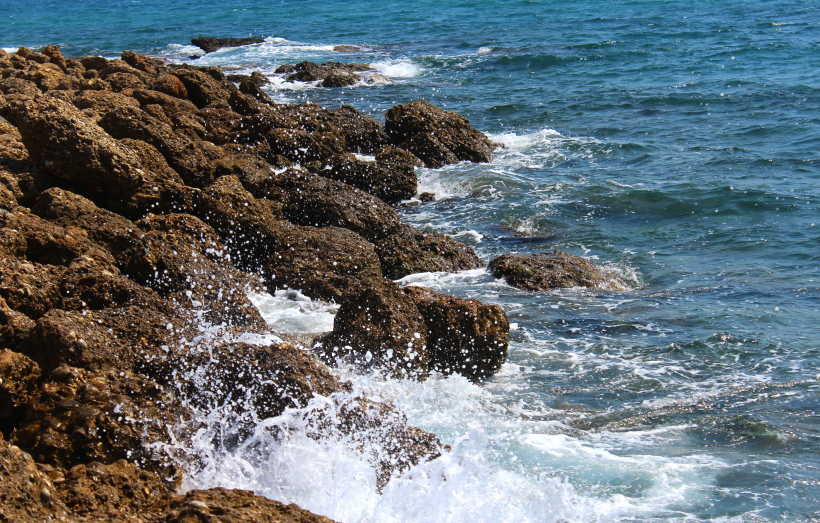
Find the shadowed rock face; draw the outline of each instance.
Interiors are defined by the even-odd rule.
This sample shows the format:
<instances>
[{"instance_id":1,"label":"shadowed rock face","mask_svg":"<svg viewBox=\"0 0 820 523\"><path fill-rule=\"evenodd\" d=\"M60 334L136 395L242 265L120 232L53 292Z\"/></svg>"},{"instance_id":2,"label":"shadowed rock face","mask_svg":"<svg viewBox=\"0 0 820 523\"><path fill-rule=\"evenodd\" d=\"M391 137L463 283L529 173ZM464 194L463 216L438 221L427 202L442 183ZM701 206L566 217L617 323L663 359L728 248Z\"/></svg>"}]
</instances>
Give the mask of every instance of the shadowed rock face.
<instances>
[{"instance_id":1,"label":"shadowed rock face","mask_svg":"<svg viewBox=\"0 0 820 523\"><path fill-rule=\"evenodd\" d=\"M420 287L407 287L402 290L413 299L424 320L428 330L428 341L429 367L445 374L457 373L475 381L491 376L500 370L502 364L506 361L509 338L509 322L505 313L499 306L487 305L477 300L469 300L451 296Z\"/></svg>"},{"instance_id":2,"label":"shadowed rock face","mask_svg":"<svg viewBox=\"0 0 820 523\"><path fill-rule=\"evenodd\" d=\"M399 279L413 273L443 271L454 272L484 267L484 263L479 259L471 247L467 246L448 236L432 231L421 231L407 224L396 232L376 242L376 250L379 256L385 276L392 279Z\"/></svg>"},{"instance_id":3,"label":"shadowed rock face","mask_svg":"<svg viewBox=\"0 0 820 523\"><path fill-rule=\"evenodd\" d=\"M422 159L428 167L435 168L461 160L476 162L489 162L492 158L493 145L484 134L472 128L466 118L456 113L438 108L426 101L415 101L410 103L393 107L386 114L385 128L393 143Z\"/></svg>"},{"instance_id":4,"label":"shadowed rock face","mask_svg":"<svg viewBox=\"0 0 820 523\"><path fill-rule=\"evenodd\" d=\"M402 292L398 285L387 279L371 279L363 281L347 290L341 298L341 306L335 318L333 332L319 340L320 349L323 359L332 363L337 359L350 360L366 368L374 367L383 369L394 377L409 377L425 380L428 370L427 327L413 300Z\"/></svg>"},{"instance_id":5,"label":"shadowed rock face","mask_svg":"<svg viewBox=\"0 0 820 523\"><path fill-rule=\"evenodd\" d=\"M554 250L553 252L526 255L506 254L491 260L489 268L495 278L504 278L507 284L528 291L541 291L558 288L583 287L606 290L626 290L630 288L621 278L581 257Z\"/></svg>"}]
</instances>

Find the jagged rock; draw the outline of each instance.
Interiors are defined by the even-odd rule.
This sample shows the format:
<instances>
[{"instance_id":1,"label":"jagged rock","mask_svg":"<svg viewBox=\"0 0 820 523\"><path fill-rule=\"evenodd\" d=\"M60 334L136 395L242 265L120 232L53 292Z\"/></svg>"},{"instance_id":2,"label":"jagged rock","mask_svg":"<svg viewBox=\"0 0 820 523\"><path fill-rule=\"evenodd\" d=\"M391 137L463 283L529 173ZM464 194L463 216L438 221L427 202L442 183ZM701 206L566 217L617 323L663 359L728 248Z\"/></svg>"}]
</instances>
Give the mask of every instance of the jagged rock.
<instances>
[{"instance_id":1,"label":"jagged rock","mask_svg":"<svg viewBox=\"0 0 820 523\"><path fill-rule=\"evenodd\" d=\"M398 279L414 273L442 271L455 272L483 267L484 263L480 260L471 247L465 245L446 235L431 231L422 231L407 224L393 234L376 242L375 246L386 278Z\"/></svg>"},{"instance_id":2,"label":"jagged rock","mask_svg":"<svg viewBox=\"0 0 820 523\"><path fill-rule=\"evenodd\" d=\"M91 109L101 116L121 106L127 106L140 107L140 102L133 98L116 92L104 91L94 91L89 90L83 91L74 98L73 103L78 109Z\"/></svg>"},{"instance_id":3,"label":"jagged rock","mask_svg":"<svg viewBox=\"0 0 820 523\"><path fill-rule=\"evenodd\" d=\"M141 140L155 147L163 156L171 167L180 175L187 185L195 187L202 187L213 181L213 162L224 156L226 152L209 142L192 138L186 134L175 132L172 127L150 116L143 111L133 107L118 107L107 114L97 123L112 136L119 139L127 138Z\"/></svg>"},{"instance_id":4,"label":"jagged rock","mask_svg":"<svg viewBox=\"0 0 820 523\"><path fill-rule=\"evenodd\" d=\"M32 360L24 355L3 348L0 352L0 420L10 416L18 409L29 403L36 392L41 373L39 366Z\"/></svg>"},{"instance_id":5,"label":"jagged rock","mask_svg":"<svg viewBox=\"0 0 820 523\"><path fill-rule=\"evenodd\" d=\"M205 190L200 208L200 217L218 231L239 267L249 272L261 272L269 288L295 288L314 298L337 299L350 282L363 277L381 277L378 260L372 245L353 232L335 227L319 228L293 225L276 217L271 204L263 199L258 200L245 190L240 181L234 176L224 176Z\"/></svg>"},{"instance_id":6,"label":"jagged rock","mask_svg":"<svg viewBox=\"0 0 820 523\"><path fill-rule=\"evenodd\" d=\"M137 89L130 95L141 103L143 107L147 105L160 105L167 116L172 117L181 114L195 114L198 110L197 106L191 102L161 89L150 90L146 89ZM177 77L170 75L163 75L158 78L158 81L167 76L181 83ZM169 79L167 83L172 82Z\"/></svg>"},{"instance_id":7,"label":"jagged rock","mask_svg":"<svg viewBox=\"0 0 820 523\"><path fill-rule=\"evenodd\" d=\"M103 514L119 516L145 514L146 510L170 492L168 485L155 473L141 469L125 460L119 460L107 465L97 462L76 465L64 474L63 480L57 486L59 496L70 511L78 516L99 516ZM116 518L121 522L131 520Z\"/></svg>"},{"instance_id":8,"label":"jagged rock","mask_svg":"<svg viewBox=\"0 0 820 523\"><path fill-rule=\"evenodd\" d=\"M12 77L0 79L0 91L5 95L19 94L27 98L32 98L42 93L34 82L22 78Z\"/></svg>"},{"instance_id":9,"label":"jagged rock","mask_svg":"<svg viewBox=\"0 0 820 523\"><path fill-rule=\"evenodd\" d=\"M123 459L138 464L144 470L161 473L166 478L174 478L176 468L161 451L152 450L148 445L170 443L169 428L183 420L190 419L191 414L160 386L141 375L126 371L112 370L97 373L63 365L56 368L49 374L50 380L42 384L39 393L28 406L25 421L15 432L13 441L33 456L39 462L67 470L76 465L96 462L111 464Z\"/></svg>"},{"instance_id":10,"label":"jagged rock","mask_svg":"<svg viewBox=\"0 0 820 523\"><path fill-rule=\"evenodd\" d=\"M139 82L143 83L149 80L150 76L142 71L133 67L126 62L120 59L114 59L107 62L106 66L101 70L99 72L99 77L108 81L110 76L117 74L126 74L133 75Z\"/></svg>"},{"instance_id":11,"label":"jagged rock","mask_svg":"<svg viewBox=\"0 0 820 523\"><path fill-rule=\"evenodd\" d=\"M397 285L390 280L371 278L350 286L341 298L341 305L334 320L334 331L318 339L317 347L323 359L332 364L338 359L352 361L365 368L380 368L393 377L425 379L428 373L427 328L421 315L412 298L403 293Z\"/></svg>"},{"instance_id":12,"label":"jagged rock","mask_svg":"<svg viewBox=\"0 0 820 523\"><path fill-rule=\"evenodd\" d=\"M344 87L357 84L360 76L337 69L330 72L324 79L320 85L326 88L333 88Z\"/></svg>"},{"instance_id":13,"label":"jagged rock","mask_svg":"<svg viewBox=\"0 0 820 523\"><path fill-rule=\"evenodd\" d=\"M31 211L42 218L62 227L76 227L86 231L88 238L97 244L104 247L116 257L127 249L136 247L142 244L140 239L141 231L133 222L115 213L99 208L90 200L66 190L55 188L51 188L41 193Z\"/></svg>"},{"instance_id":14,"label":"jagged rock","mask_svg":"<svg viewBox=\"0 0 820 523\"><path fill-rule=\"evenodd\" d=\"M149 87L153 90L176 98L185 100L188 96L187 90L181 80L177 77L166 73L158 75L151 83Z\"/></svg>"},{"instance_id":15,"label":"jagged rock","mask_svg":"<svg viewBox=\"0 0 820 523\"><path fill-rule=\"evenodd\" d=\"M397 231L401 225L401 219L396 211L379 199L346 184L325 178L308 172L295 169L288 169L283 172L272 173L268 168L268 172L254 173L243 178L243 184L253 194L282 204L284 216L294 224L319 227L335 226L351 230L372 242L385 237Z\"/></svg>"},{"instance_id":16,"label":"jagged rock","mask_svg":"<svg viewBox=\"0 0 820 523\"><path fill-rule=\"evenodd\" d=\"M49 62L55 64L59 67L65 72L67 72L66 61L61 51L58 46L54 45L48 45L41 50L42 54L43 54L49 58Z\"/></svg>"},{"instance_id":17,"label":"jagged rock","mask_svg":"<svg viewBox=\"0 0 820 523\"><path fill-rule=\"evenodd\" d=\"M157 291L160 295L185 308L204 309L204 319L217 323L226 322L238 326L253 325L264 331L266 325L258 310L248 299L245 291L260 286L258 281L236 269L230 262L230 256L213 229L194 216L179 214L160 216L150 214L136 224L145 232L141 235L139 245L123 252L120 257L123 270L132 279Z\"/></svg>"},{"instance_id":18,"label":"jagged rock","mask_svg":"<svg viewBox=\"0 0 820 523\"><path fill-rule=\"evenodd\" d=\"M295 81L308 82L324 80L333 74L352 74L353 72L372 71L368 64L360 63L350 63L328 62L321 64L308 61L304 61L291 66L280 66L275 72L279 74L287 72L290 73L286 78L287 81L293 82Z\"/></svg>"},{"instance_id":19,"label":"jagged rock","mask_svg":"<svg viewBox=\"0 0 820 523\"><path fill-rule=\"evenodd\" d=\"M172 70L171 73L182 81L187 91L189 99L199 108L212 107L230 109L229 98L230 92L237 90L235 86L226 80L223 82L216 79L205 71L184 66Z\"/></svg>"},{"instance_id":20,"label":"jagged rock","mask_svg":"<svg viewBox=\"0 0 820 523\"><path fill-rule=\"evenodd\" d=\"M64 228L46 221L36 216L23 212L5 212L0 215L0 251L5 250L6 255L23 258L29 261L49 265L67 265L77 258L84 256L98 259L110 267L114 267L114 260L112 256L87 238L78 229Z\"/></svg>"},{"instance_id":21,"label":"jagged rock","mask_svg":"<svg viewBox=\"0 0 820 523\"><path fill-rule=\"evenodd\" d=\"M42 191L56 184L58 179L46 172L43 168L29 162L4 158L0 158L0 183L9 190L20 205L30 207Z\"/></svg>"},{"instance_id":22,"label":"jagged rock","mask_svg":"<svg viewBox=\"0 0 820 523\"><path fill-rule=\"evenodd\" d=\"M60 267L46 266L9 257L1 257L0 262L0 296L4 299L4 303L13 310L35 320L51 309L60 305L59 282L66 273L66 268ZM29 322L23 321L21 325L25 325ZM10 318L10 322L19 318Z\"/></svg>"},{"instance_id":23,"label":"jagged rock","mask_svg":"<svg viewBox=\"0 0 820 523\"><path fill-rule=\"evenodd\" d=\"M54 519L63 518L67 512L65 505L57 498L55 487L46 475L40 471L30 455L0 437L0 521L46 521Z\"/></svg>"},{"instance_id":24,"label":"jagged rock","mask_svg":"<svg viewBox=\"0 0 820 523\"><path fill-rule=\"evenodd\" d=\"M179 374L182 382L180 389L193 405L207 411L227 404L235 414L255 415L262 419L280 415L287 408L302 408L316 394L326 396L341 390L340 384L324 365L303 349L287 344L275 344L268 346L256 346L243 343L233 343L212 348L208 353L199 353L185 359Z\"/></svg>"},{"instance_id":25,"label":"jagged rock","mask_svg":"<svg viewBox=\"0 0 820 523\"><path fill-rule=\"evenodd\" d=\"M265 42L263 38L256 37L234 38L199 37L191 39L191 43L199 47L208 54L224 47L235 47L260 43Z\"/></svg>"},{"instance_id":26,"label":"jagged rock","mask_svg":"<svg viewBox=\"0 0 820 523\"><path fill-rule=\"evenodd\" d=\"M317 171L317 174L348 184L375 196L388 203L397 203L402 200L412 198L417 193L417 176L413 168L407 168L375 162L371 162L358 159L351 154L336 156L330 164L323 169Z\"/></svg>"},{"instance_id":27,"label":"jagged rock","mask_svg":"<svg viewBox=\"0 0 820 523\"><path fill-rule=\"evenodd\" d=\"M106 76L105 79L113 91L118 92L140 89L144 89L148 86L138 76L131 73L117 72Z\"/></svg>"},{"instance_id":28,"label":"jagged rock","mask_svg":"<svg viewBox=\"0 0 820 523\"><path fill-rule=\"evenodd\" d=\"M202 120L201 130L197 132L201 138L212 142L219 145L234 143L244 142L243 118L242 115L230 110L206 108L199 111L196 116ZM182 122L178 122L178 126L181 126Z\"/></svg>"},{"instance_id":29,"label":"jagged rock","mask_svg":"<svg viewBox=\"0 0 820 523\"><path fill-rule=\"evenodd\" d=\"M193 490L183 495L173 494L162 499L162 503L157 503L156 508L162 517L157 520L168 523L188 523L242 521L250 521L262 523L335 523L328 518L316 515L293 504L288 505L259 496L249 491L215 488L207 490Z\"/></svg>"},{"instance_id":30,"label":"jagged rock","mask_svg":"<svg viewBox=\"0 0 820 523\"><path fill-rule=\"evenodd\" d=\"M499 306L485 304L477 300L464 299L440 293L422 287L405 287L403 291L413 299L424 320L428 330L427 340L429 359L429 367L445 374L458 373L474 381L486 378L496 373L506 360L509 337L509 322L503 310Z\"/></svg>"},{"instance_id":31,"label":"jagged rock","mask_svg":"<svg viewBox=\"0 0 820 523\"><path fill-rule=\"evenodd\" d=\"M607 290L626 290L630 287L617 275L600 267L581 257L556 250L550 253L542 253L525 255L509 254L502 255L491 260L489 268L495 278L502 278L510 285L526 291L540 291L558 288L584 287Z\"/></svg>"},{"instance_id":32,"label":"jagged rock","mask_svg":"<svg viewBox=\"0 0 820 523\"><path fill-rule=\"evenodd\" d=\"M339 155L346 154L346 143L343 137L337 133L318 133L297 129L277 129L272 130L265 135L272 154L279 154L293 161L302 163L316 161L324 163Z\"/></svg>"},{"instance_id":33,"label":"jagged rock","mask_svg":"<svg viewBox=\"0 0 820 523\"><path fill-rule=\"evenodd\" d=\"M98 56L86 56L88 57L83 57L80 61L83 66L88 70L92 70L103 71L108 65L108 61L106 58Z\"/></svg>"},{"instance_id":34,"label":"jagged rock","mask_svg":"<svg viewBox=\"0 0 820 523\"><path fill-rule=\"evenodd\" d=\"M6 160L28 161L29 155L22 141L22 137L16 128L6 121L0 119L0 157Z\"/></svg>"},{"instance_id":35,"label":"jagged rock","mask_svg":"<svg viewBox=\"0 0 820 523\"><path fill-rule=\"evenodd\" d=\"M0 297L0 342L3 346L15 349L25 342L36 325L32 319L22 313L10 308L4 299ZM5 266L5 259L0 262Z\"/></svg>"},{"instance_id":36,"label":"jagged rock","mask_svg":"<svg viewBox=\"0 0 820 523\"><path fill-rule=\"evenodd\" d=\"M440 167L446 163L453 163L454 159L478 162L489 162L492 158L493 145L484 134L472 128L468 120L459 114L436 107L426 101L415 101L410 103L393 107L385 115L385 128L393 143L421 158L428 167Z\"/></svg>"},{"instance_id":37,"label":"jagged rock","mask_svg":"<svg viewBox=\"0 0 820 523\"><path fill-rule=\"evenodd\" d=\"M134 189L144 181L144 173L137 157L85 117L80 110L65 102L51 97L39 97L23 101L12 101L9 105L9 110L33 161L40 163L50 172L56 176L80 183L92 190L104 190L113 194L122 194Z\"/></svg>"},{"instance_id":38,"label":"jagged rock","mask_svg":"<svg viewBox=\"0 0 820 523\"><path fill-rule=\"evenodd\" d=\"M158 71L157 66L157 62L153 59L145 55L136 53L132 51L127 50L122 52L121 56L123 61L124 61L131 66L152 76L156 76Z\"/></svg>"}]
</instances>

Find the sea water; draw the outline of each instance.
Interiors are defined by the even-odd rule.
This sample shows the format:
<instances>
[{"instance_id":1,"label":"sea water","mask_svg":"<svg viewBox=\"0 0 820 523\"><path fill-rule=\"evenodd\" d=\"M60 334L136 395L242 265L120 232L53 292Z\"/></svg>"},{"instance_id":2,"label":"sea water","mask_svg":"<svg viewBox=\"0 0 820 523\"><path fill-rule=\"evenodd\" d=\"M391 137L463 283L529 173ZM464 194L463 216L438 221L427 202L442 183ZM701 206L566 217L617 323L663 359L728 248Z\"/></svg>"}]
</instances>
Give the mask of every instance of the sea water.
<instances>
[{"instance_id":1,"label":"sea water","mask_svg":"<svg viewBox=\"0 0 820 523\"><path fill-rule=\"evenodd\" d=\"M186 479L186 488L220 486L244 488L350 523L369 521L803 521L820 519L820 350L818 346L820 255L820 157L820 11L812 1L545 1L232 1L0 1L4 19L0 47L60 45L66 55L98 54L113 57L126 48L180 62L262 72L273 82L264 88L277 102L314 102L332 108L347 104L378 120L393 105L421 99L468 116L472 124L503 146L490 164L462 164L419 170L420 190L435 193L434 203L406 202L399 208L405 222L451 235L472 246L485 262L502 253L562 250L588 258L619 273L632 289L610 292L575 289L525 294L482 270L411 275L400 281L501 305L512 322L509 360L498 375L478 385L459 377L434 376L424 383L396 381L339 370L355 390L395 403L415 425L436 433L453 451L391 480L379 494L366 448L353 449L340 434L318 441L304 436L311 413L333 407L319 397L305 410L262 421L243 445L217 449L206 433L193 451L208 459ZM291 291L273 289L252 298L275 328L301 335L328 330L336 309ZM279 65L303 61L366 61L388 80L338 89L288 83L273 73ZM204 55L189 40L197 36L265 37L264 43ZM332 51L337 44L359 45L360 51L344 55ZM227 420L211 412L210 426L217 431Z\"/></svg>"}]
</instances>

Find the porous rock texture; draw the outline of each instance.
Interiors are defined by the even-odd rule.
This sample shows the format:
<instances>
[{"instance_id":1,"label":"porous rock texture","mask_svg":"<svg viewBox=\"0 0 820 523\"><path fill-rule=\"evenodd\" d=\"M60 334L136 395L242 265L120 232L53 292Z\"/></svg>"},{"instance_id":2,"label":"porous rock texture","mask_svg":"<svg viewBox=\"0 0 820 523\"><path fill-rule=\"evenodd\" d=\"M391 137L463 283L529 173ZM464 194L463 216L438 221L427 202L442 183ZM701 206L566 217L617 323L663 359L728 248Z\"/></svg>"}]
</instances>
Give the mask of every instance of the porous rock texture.
<instances>
[{"instance_id":1,"label":"porous rock texture","mask_svg":"<svg viewBox=\"0 0 820 523\"><path fill-rule=\"evenodd\" d=\"M629 290L628 284L616 274L601 267L584 258L557 250L552 252L523 255L513 254L505 254L491 260L489 268L495 278L503 278L508 285L527 291L541 291L559 288L585 287L593 289L610 290Z\"/></svg>"},{"instance_id":2,"label":"porous rock texture","mask_svg":"<svg viewBox=\"0 0 820 523\"><path fill-rule=\"evenodd\" d=\"M200 465L189 445L201 428L201 415L217 408L230 411L255 431L258 419L330 408L310 425L310 438L338 437L360 451L367 448L381 490L390 478L446 450L434 435L411 426L394 406L355 396L312 352L286 333L272 333L247 293L289 288L341 305L334 330L322 338L325 361L354 360L364 369L377 366L397 377L425 378L439 352L466 347L487 364L465 371L474 358L448 367L478 380L499 366L481 347L501 344L503 325L493 331L496 309L437 295L423 299L384 278L421 270L458 270L482 265L471 249L450 238L405 226L391 205L417 194L416 167L450 161L489 159L488 141L457 115L423 104L392 112L387 126L346 105L332 110L309 104L295 106L271 102L261 73L229 78L218 68L177 65L127 50L117 60L100 57L65 58L57 46L0 53L0 481L0 519L20 521L330 521L320 516L245 492L215 489L173 494L180 478ZM320 81L329 86L351 85L366 64L300 64L287 71L295 80ZM204 49L250 42L203 39ZM465 336L439 334L444 324L470 330Z\"/></svg>"}]
</instances>

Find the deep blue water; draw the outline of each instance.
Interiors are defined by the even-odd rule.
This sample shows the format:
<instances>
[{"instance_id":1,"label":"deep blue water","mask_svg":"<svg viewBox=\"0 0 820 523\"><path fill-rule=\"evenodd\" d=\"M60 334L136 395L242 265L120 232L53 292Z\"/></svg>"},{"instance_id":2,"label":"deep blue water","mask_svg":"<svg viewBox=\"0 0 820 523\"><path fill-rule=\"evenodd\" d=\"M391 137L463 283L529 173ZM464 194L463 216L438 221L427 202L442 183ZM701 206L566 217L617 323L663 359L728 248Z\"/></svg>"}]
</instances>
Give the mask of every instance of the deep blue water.
<instances>
[{"instance_id":1,"label":"deep blue water","mask_svg":"<svg viewBox=\"0 0 820 523\"><path fill-rule=\"evenodd\" d=\"M456 443L461 432L477 429L491 435L494 466L532 480L546 476L566 480L576 494L589 497L594 513L561 513L566 520L793 521L820 520L820 348L819 343L820 189L820 8L812 1L495 1L471 2L177 1L1 2L0 48L59 44L67 55L117 55L126 48L194 63L258 69L271 76L276 66L306 59L374 62L392 83L332 90L274 83L269 92L281 101L313 101L333 108L346 103L377 119L392 105L420 98L467 115L473 125L506 145L491 165L460 165L420 172L423 189L437 193L436 203L401 207L406 221L457 236L487 260L504 251L538 252L555 248L590 257L623 273L636 289L628 292L561 292L530 295L511 289L484 273L457 277L427 276L417 280L450 292L501 304L517 327L506 372L481 386L494 416L475 414L473 423L449 423L409 405L412 419ZM268 43L190 59L189 39L198 35L272 37ZM533 521L557 519L533 505L520 518ZM336 43L363 46L359 53L344 56L331 51ZM513 429L524 433L519 439L499 437ZM520 493L511 485L504 494L515 498Z\"/></svg>"}]
</instances>

